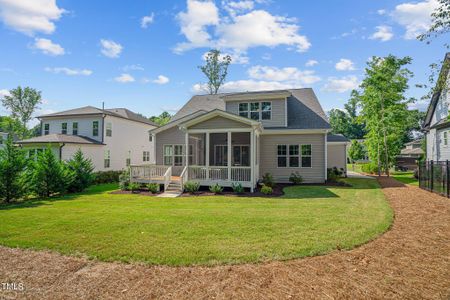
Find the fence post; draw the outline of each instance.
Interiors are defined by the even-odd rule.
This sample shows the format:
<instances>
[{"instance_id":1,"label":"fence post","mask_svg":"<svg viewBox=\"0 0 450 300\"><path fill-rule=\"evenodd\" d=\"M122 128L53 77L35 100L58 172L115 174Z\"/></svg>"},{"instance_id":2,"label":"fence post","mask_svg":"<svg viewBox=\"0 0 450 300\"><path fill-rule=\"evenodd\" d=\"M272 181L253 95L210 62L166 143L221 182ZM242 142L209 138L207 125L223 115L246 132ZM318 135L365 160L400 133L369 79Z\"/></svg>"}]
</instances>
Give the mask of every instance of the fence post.
<instances>
[{"instance_id":1,"label":"fence post","mask_svg":"<svg viewBox=\"0 0 450 300\"><path fill-rule=\"evenodd\" d=\"M433 173L433 160L431 160L430 163L430 191L433 191L433 182L434 184L433 179L434 179L433 176L434 178Z\"/></svg>"},{"instance_id":2,"label":"fence post","mask_svg":"<svg viewBox=\"0 0 450 300\"><path fill-rule=\"evenodd\" d=\"M446 194L448 198L450 195L450 189L449 185L450 181L449 174L450 173L449 170L449 160L446 160L446 182L447 186L446 189L447 187Z\"/></svg>"}]
</instances>

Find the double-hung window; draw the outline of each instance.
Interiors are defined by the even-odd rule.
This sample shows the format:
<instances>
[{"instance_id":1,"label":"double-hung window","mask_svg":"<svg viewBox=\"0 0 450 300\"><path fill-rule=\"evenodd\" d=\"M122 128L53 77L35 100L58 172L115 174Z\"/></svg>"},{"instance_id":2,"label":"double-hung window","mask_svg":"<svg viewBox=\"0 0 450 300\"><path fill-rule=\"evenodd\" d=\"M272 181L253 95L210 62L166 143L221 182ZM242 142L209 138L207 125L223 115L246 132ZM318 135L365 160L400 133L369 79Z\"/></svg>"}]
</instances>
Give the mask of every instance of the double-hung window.
<instances>
[{"instance_id":1,"label":"double-hung window","mask_svg":"<svg viewBox=\"0 0 450 300\"><path fill-rule=\"evenodd\" d=\"M299 167L299 145L289 145L289 167Z\"/></svg>"},{"instance_id":2,"label":"double-hung window","mask_svg":"<svg viewBox=\"0 0 450 300\"><path fill-rule=\"evenodd\" d=\"M93 136L98 136L99 132L99 121L93 121Z\"/></svg>"},{"instance_id":3,"label":"double-hung window","mask_svg":"<svg viewBox=\"0 0 450 300\"><path fill-rule=\"evenodd\" d=\"M309 144L305 145L301 145L301 167L306 168L311 168L312 166L312 146Z\"/></svg>"},{"instance_id":4,"label":"double-hung window","mask_svg":"<svg viewBox=\"0 0 450 300\"><path fill-rule=\"evenodd\" d=\"M271 120L272 104L271 102L262 102L261 105L261 120Z\"/></svg>"},{"instance_id":5,"label":"double-hung window","mask_svg":"<svg viewBox=\"0 0 450 300\"><path fill-rule=\"evenodd\" d=\"M257 121L264 120L271 120L272 108L272 103L270 102L250 102L248 103L239 103L239 115L243 117L249 118Z\"/></svg>"},{"instance_id":6,"label":"double-hung window","mask_svg":"<svg viewBox=\"0 0 450 300\"><path fill-rule=\"evenodd\" d=\"M277 145L277 161L278 167L282 168L286 167L295 168L301 167L304 168L312 168L312 146L309 144L305 145Z\"/></svg>"},{"instance_id":7,"label":"double-hung window","mask_svg":"<svg viewBox=\"0 0 450 300\"><path fill-rule=\"evenodd\" d=\"M51 124L48 123L44 124L44 135L49 135L50 125Z\"/></svg>"},{"instance_id":8,"label":"double-hung window","mask_svg":"<svg viewBox=\"0 0 450 300\"><path fill-rule=\"evenodd\" d=\"M104 168L110 168L110 161L111 157L110 154L110 150L105 150L104 155Z\"/></svg>"},{"instance_id":9,"label":"double-hung window","mask_svg":"<svg viewBox=\"0 0 450 300\"><path fill-rule=\"evenodd\" d=\"M287 167L287 145L278 145L277 148L278 163L278 167Z\"/></svg>"},{"instance_id":10,"label":"double-hung window","mask_svg":"<svg viewBox=\"0 0 450 300\"><path fill-rule=\"evenodd\" d=\"M448 146L448 135L447 131L444 131L443 134L443 140L444 146Z\"/></svg>"},{"instance_id":11,"label":"double-hung window","mask_svg":"<svg viewBox=\"0 0 450 300\"><path fill-rule=\"evenodd\" d=\"M172 165L173 160L173 146L171 145L164 145L163 154L164 165Z\"/></svg>"},{"instance_id":12,"label":"double-hung window","mask_svg":"<svg viewBox=\"0 0 450 300\"><path fill-rule=\"evenodd\" d=\"M182 166L183 164L183 145L174 145L174 166Z\"/></svg>"},{"instance_id":13,"label":"double-hung window","mask_svg":"<svg viewBox=\"0 0 450 300\"><path fill-rule=\"evenodd\" d=\"M73 122L72 127L72 134L74 135L78 135L78 122Z\"/></svg>"},{"instance_id":14,"label":"double-hung window","mask_svg":"<svg viewBox=\"0 0 450 300\"><path fill-rule=\"evenodd\" d=\"M248 118L249 116L249 104L247 103L239 103L239 115L243 117Z\"/></svg>"},{"instance_id":15,"label":"double-hung window","mask_svg":"<svg viewBox=\"0 0 450 300\"><path fill-rule=\"evenodd\" d=\"M252 102L254 103L250 103L250 118L254 120L260 120L260 103L258 102Z\"/></svg>"},{"instance_id":16,"label":"double-hung window","mask_svg":"<svg viewBox=\"0 0 450 300\"><path fill-rule=\"evenodd\" d=\"M62 124L61 129L61 133L63 134L67 134L67 123L65 122L63 123Z\"/></svg>"},{"instance_id":17,"label":"double-hung window","mask_svg":"<svg viewBox=\"0 0 450 300\"><path fill-rule=\"evenodd\" d=\"M106 125L106 135L107 137L111 137L112 135L112 124L111 122L107 122Z\"/></svg>"},{"instance_id":18,"label":"double-hung window","mask_svg":"<svg viewBox=\"0 0 450 300\"><path fill-rule=\"evenodd\" d=\"M143 151L143 161L146 162L150 161L150 152L148 151Z\"/></svg>"}]
</instances>

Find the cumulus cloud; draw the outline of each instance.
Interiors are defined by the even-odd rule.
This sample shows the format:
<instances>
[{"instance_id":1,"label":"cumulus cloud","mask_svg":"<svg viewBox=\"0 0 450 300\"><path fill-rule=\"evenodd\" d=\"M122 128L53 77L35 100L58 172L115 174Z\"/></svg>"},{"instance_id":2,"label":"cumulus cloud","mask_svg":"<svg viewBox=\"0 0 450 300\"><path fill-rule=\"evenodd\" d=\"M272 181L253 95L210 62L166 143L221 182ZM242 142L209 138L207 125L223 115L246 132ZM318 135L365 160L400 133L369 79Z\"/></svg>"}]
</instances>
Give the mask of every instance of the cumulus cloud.
<instances>
[{"instance_id":1,"label":"cumulus cloud","mask_svg":"<svg viewBox=\"0 0 450 300\"><path fill-rule=\"evenodd\" d=\"M86 69L73 69L65 67L53 67L55 68L46 67L44 70L52 73L59 74L61 73L70 76L77 76L75 75L87 76L91 75L93 73L92 70Z\"/></svg>"},{"instance_id":2,"label":"cumulus cloud","mask_svg":"<svg viewBox=\"0 0 450 300\"><path fill-rule=\"evenodd\" d=\"M163 75L160 75L156 78L158 79L153 80L154 83L159 84L161 85L166 84L169 82L169 78Z\"/></svg>"},{"instance_id":3,"label":"cumulus cloud","mask_svg":"<svg viewBox=\"0 0 450 300\"><path fill-rule=\"evenodd\" d=\"M426 0L421 2L408 2L397 5L394 10L391 14L392 18L399 24L405 28L404 39L415 39L419 35L425 32L430 28L431 24L431 15L434 10L440 6L437 0Z\"/></svg>"},{"instance_id":4,"label":"cumulus cloud","mask_svg":"<svg viewBox=\"0 0 450 300\"><path fill-rule=\"evenodd\" d=\"M346 59L342 58L340 61L335 64L335 66L336 70L341 71L348 71L355 70L354 64L350 59Z\"/></svg>"},{"instance_id":5,"label":"cumulus cloud","mask_svg":"<svg viewBox=\"0 0 450 300\"><path fill-rule=\"evenodd\" d=\"M294 67L276 68L278 67L260 66L259 65L249 68L248 73L250 78L270 81L287 82L294 84L300 85L305 84L312 84L321 80L320 77L316 76L314 71L308 70L302 71Z\"/></svg>"},{"instance_id":6,"label":"cumulus cloud","mask_svg":"<svg viewBox=\"0 0 450 300\"><path fill-rule=\"evenodd\" d=\"M135 78L129 74L128 73L124 73L119 76L114 78L115 81L121 83L127 83L134 82L135 80Z\"/></svg>"},{"instance_id":7,"label":"cumulus cloud","mask_svg":"<svg viewBox=\"0 0 450 300\"><path fill-rule=\"evenodd\" d=\"M381 15L385 15L386 14L386 10L384 9L379 9L378 11L377 9L377 14Z\"/></svg>"},{"instance_id":8,"label":"cumulus cloud","mask_svg":"<svg viewBox=\"0 0 450 300\"><path fill-rule=\"evenodd\" d=\"M102 49L101 48L101 53L106 56L110 58L115 58L119 57L123 49L122 45L111 40L101 39L100 41Z\"/></svg>"},{"instance_id":9,"label":"cumulus cloud","mask_svg":"<svg viewBox=\"0 0 450 300\"><path fill-rule=\"evenodd\" d=\"M268 90L287 89L296 87L291 84L273 81L260 81L254 80L248 79L250 80L245 80L231 81L227 82L221 87L220 92L234 92L253 91ZM191 90L195 93L204 93L208 91L206 84L195 84Z\"/></svg>"},{"instance_id":10,"label":"cumulus cloud","mask_svg":"<svg viewBox=\"0 0 450 300\"><path fill-rule=\"evenodd\" d=\"M154 14L153 11L150 15L142 17L141 22L141 28L148 28L148 26L154 22Z\"/></svg>"},{"instance_id":11,"label":"cumulus cloud","mask_svg":"<svg viewBox=\"0 0 450 300\"><path fill-rule=\"evenodd\" d=\"M357 88L359 86L359 82L357 77L355 76L346 76L340 78L334 77L330 77L327 82L323 88L324 91L331 92L343 93Z\"/></svg>"},{"instance_id":12,"label":"cumulus cloud","mask_svg":"<svg viewBox=\"0 0 450 300\"><path fill-rule=\"evenodd\" d=\"M43 53L47 55L54 56L64 55L65 51L63 47L61 47L61 45L54 43L49 39L41 38L36 38L34 43L32 47L39 50Z\"/></svg>"},{"instance_id":13,"label":"cumulus cloud","mask_svg":"<svg viewBox=\"0 0 450 300\"><path fill-rule=\"evenodd\" d=\"M231 64L244 64L244 65L249 63L249 58L245 53L237 51L234 51L229 53L225 52L222 52L219 56L219 60L223 60L224 57L228 55L231 57ZM205 60L207 60L206 59L208 52L206 52L202 55L202 59Z\"/></svg>"},{"instance_id":14,"label":"cumulus cloud","mask_svg":"<svg viewBox=\"0 0 450 300\"><path fill-rule=\"evenodd\" d=\"M376 27L376 32L373 33L369 38L371 39L383 41L383 42L388 41L392 39L394 35L392 31L392 27L384 25L382 25Z\"/></svg>"},{"instance_id":15,"label":"cumulus cloud","mask_svg":"<svg viewBox=\"0 0 450 300\"><path fill-rule=\"evenodd\" d=\"M251 10L253 7L253 1L227 1L224 3L225 9L232 12L229 16L220 18L218 8L213 2L209 1L187 0L187 10L178 14L177 18L180 22L181 32L187 40L187 42L180 43L175 47L174 51L178 53L194 48L209 47L214 47L222 49L232 49L239 52L245 52L250 48L259 46L274 47L282 45L288 46L295 49L301 53L309 49L311 45L306 36L299 34L299 28L296 19L273 15L264 10ZM209 33L214 32L214 37Z\"/></svg>"},{"instance_id":16,"label":"cumulus cloud","mask_svg":"<svg viewBox=\"0 0 450 300\"><path fill-rule=\"evenodd\" d=\"M28 35L33 35L38 32L49 34L53 33L56 27L54 22L60 19L60 18L65 11L57 6L56 0L0 0L0 19L10 28Z\"/></svg>"},{"instance_id":17,"label":"cumulus cloud","mask_svg":"<svg viewBox=\"0 0 450 300\"><path fill-rule=\"evenodd\" d=\"M318 61L316 60L308 60L305 64L305 66L310 67L314 66L318 64Z\"/></svg>"},{"instance_id":18,"label":"cumulus cloud","mask_svg":"<svg viewBox=\"0 0 450 300\"><path fill-rule=\"evenodd\" d=\"M9 90L5 89L0 89L0 99L4 97L5 96L9 96L10 94Z\"/></svg>"}]
</instances>

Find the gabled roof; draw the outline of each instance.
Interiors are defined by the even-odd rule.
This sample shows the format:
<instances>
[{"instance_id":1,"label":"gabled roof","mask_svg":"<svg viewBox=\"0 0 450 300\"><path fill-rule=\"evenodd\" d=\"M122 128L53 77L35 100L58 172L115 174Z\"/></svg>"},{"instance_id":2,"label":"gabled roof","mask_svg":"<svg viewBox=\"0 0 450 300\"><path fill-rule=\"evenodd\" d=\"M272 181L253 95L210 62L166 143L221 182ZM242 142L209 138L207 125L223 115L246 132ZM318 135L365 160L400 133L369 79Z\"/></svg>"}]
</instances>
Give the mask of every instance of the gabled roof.
<instances>
[{"instance_id":1,"label":"gabled roof","mask_svg":"<svg viewBox=\"0 0 450 300\"><path fill-rule=\"evenodd\" d=\"M427 130L430 129L431 121L440 97L442 91L440 90L436 90L438 91L435 91L431 99L430 103L428 107L427 112L423 126L423 129ZM444 60L439 76L439 78L448 78L448 76L450 69L450 52L448 52L445 57Z\"/></svg>"},{"instance_id":2,"label":"gabled roof","mask_svg":"<svg viewBox=\"0 0 450 300\"><path fill-rule=\"evenodd\" d=\"M46 143L60 143L81 144L85 144L102 145L102 143L96 140L83 136L72 135L60 134L48 134L50 135L45 135L19 141L16 142L19 144L23 144Z\"/></svg>"},{"instance_id":3,"label":"gabled roof","mask_svg":"<svg viewBox=\"0 0 450 300\"><path fill-rule=\"evenodd\" d=\"M134 121L151 125L158 127L158 125L148 119L125 108L117 108L107 109L103 110L92 106L87 106L68 110L49 114L39 116L38 118L62 117L67 116L71 116L94 115L99 115L103 114Z\"/></svg>"},{"instance_id":4,"label":"gabled roof","mask_svg":"<svg viewBox=\"0 0 450 300\"><path fill-rule=\"evenodd\" d=\"M327 136L327 142L350 142L350 140L341 134L334 134L328 133Z\"/></svg>"},{"instance_id":5,"label":"gabled roof","mask_svg":"<svg viewBox=\"0 0 450 300\"><path fill-rule=\"evenodd\" d=\"M191 118L180 124L180 127L186 128L191 126L205 121L218 116L232 120L252 126L257 127L261 126L261 123L257 121L227 112L222 110L216 109L209 112L203 114L195 118Z\"/></svg>"},{"instance_id":6,"label":"gabled roof","mask_svg":"<svg viewBox=\"0 0 450 300\"><path fill-rule=\"evenodd\" d=\"M225 103L224 98L234 95L256 95L260 93L266 94L271 93L276 94L288 92L291 94L287 97L288 115L288 127L275 127L265 128L265 130L278 129L331 129L326 116L314 92L311 88L303 88L299 89L296 89L238 93L234 93L211 95L201 95L193 96L175 115L171 121L174 121L192 114L200 110L211 111L216 109L221 110L225 110Z\"/></svg>"}]
</instances>

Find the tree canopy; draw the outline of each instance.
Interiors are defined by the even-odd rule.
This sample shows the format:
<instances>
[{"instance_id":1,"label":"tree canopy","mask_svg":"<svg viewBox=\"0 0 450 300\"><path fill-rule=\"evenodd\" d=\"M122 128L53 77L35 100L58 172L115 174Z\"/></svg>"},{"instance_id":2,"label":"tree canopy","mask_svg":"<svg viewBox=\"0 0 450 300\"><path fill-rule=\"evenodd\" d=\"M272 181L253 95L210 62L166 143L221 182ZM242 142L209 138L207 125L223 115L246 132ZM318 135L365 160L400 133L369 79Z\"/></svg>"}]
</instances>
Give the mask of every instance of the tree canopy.
<instances>
[{"instance_id":1,"label":"tree canopy","mask_svg":"<svg viewBox=\"0 0 450 300\"><path fill-rule=\"evenodd\" d=\"M164 111L158 116L151 116L149 119L153 122L161 126L162 126L168 123L172 117L168 112Z\"/></svg>"},{"instance_id":2,"label":"tree canopy","mask_svg":"<svg viewBox=\"0 0 450 300\"><path fill-rule=\"evenodd\" d=\"M358 107L359 95L357 91L352 91L351 97L345 105L344 110L336 109L332 109L329 113L329 118L330 124L332 128L332 132L336 134L341 134L345 136L350 139L362 139L365 134L365 124L358 118L357 107Z\"/></svg>"},{"instance_id":3,"label":"tree canopy","mask_svg":"<svg viewBox=\"0 0 450 300\"><path fill-rule=\"evenodd\" d=\"M224 83L228 73L228 67L232 60L230 55L221 56L221 52L216 49L211 49L206 55L206 61L204 66L199 66L200 69L208 79L207 85L209 94L217 94L219 89Z\"/></svg>"}]
</instances>

